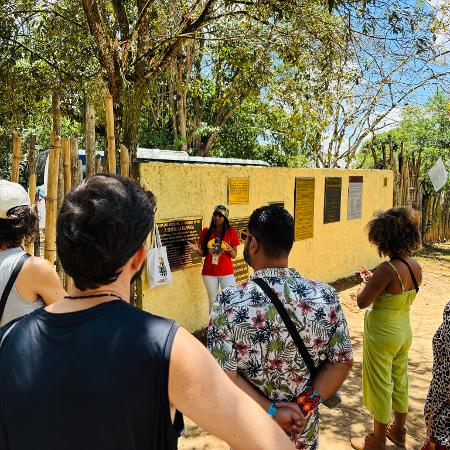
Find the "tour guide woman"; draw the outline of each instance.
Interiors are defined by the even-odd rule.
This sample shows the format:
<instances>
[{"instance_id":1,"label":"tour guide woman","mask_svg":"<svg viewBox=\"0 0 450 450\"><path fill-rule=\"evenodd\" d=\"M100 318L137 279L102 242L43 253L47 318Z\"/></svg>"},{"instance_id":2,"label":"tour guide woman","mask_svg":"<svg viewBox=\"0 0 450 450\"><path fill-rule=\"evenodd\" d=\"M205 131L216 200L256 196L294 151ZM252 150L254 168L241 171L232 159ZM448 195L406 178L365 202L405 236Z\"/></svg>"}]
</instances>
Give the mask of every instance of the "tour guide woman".
<instances>
[{"instance_id":1,"label":"tour guide woman","mask_svg":"<svg viewBox=\"0 0 450 450\"><path fill-rule=\"evenodd\" d=\"M351 438L352 447L358 450L384 450L386 446L386 437L398 446L405 447L405 424L408 408L408 353L412 340L409 310L416 296L421 278L421 265L411 257L411 253L421 247L419 227L419 214L415 211L402 207L396 207L383 212L378 212L368 225L368 232L369 241L376 246L380 255L388 256L389 260L380 264L373 273L363 267L360 271L363 282L357 294L357 303L361 309L373 306L366 311L364 325L363 358L363 402L374 419L374 431L365 438ZM394 412L394 421L391 421L392 408Z\"/></svg>"},{"instance_id":2,"label":"tour guide woman","mask_svg":"<svg viewBox=\"0 0 450 450\"><path fill-rule=\"evenodd\" d=\"M234 269L231 260L237 257L237 248L239 241L236 230L230 226L228 218L229 214L229 210L223 205L217 205L214 210L210 226L202 230L198 243L188 243L189 247L198 254L205 258L202 272L204 283L208 293L209 303L209 310L219 291L219 284L221 289L235 285Z\"/></svg>"}]
</instances>

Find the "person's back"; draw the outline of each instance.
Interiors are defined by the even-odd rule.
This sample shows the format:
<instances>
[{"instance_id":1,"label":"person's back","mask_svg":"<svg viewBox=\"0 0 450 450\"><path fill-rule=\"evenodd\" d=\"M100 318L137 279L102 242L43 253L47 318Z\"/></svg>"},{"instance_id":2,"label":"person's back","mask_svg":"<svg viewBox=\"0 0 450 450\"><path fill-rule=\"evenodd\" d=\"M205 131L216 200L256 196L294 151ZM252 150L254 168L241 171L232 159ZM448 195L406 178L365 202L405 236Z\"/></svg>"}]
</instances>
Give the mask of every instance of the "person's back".
<instances>
[{"instance_id":1,"label":"person's back","mask_svg":"<svg viewBox=\"0 0 450 450\"><path fill-rule=\"evenodd\" d=\"M18 291L15 282L12 286L4 307L3 313L0 318L0 326L4 325L14 319L30 312L43 306L44 302L39 298L35 300L28 301L21 296ZM0 252L0 294L4 292L8 284L8 282L16 266L25 253L20 247L14 247Z\"/></svg>"},{"instance_id":2,"label":"person's back","mask_svg":"<svg viewBox=\"0 0 450 450\"><path fill-rule=\"evenodd\" d=\"M90 176L67 195L60 211L57 224L57 248L64 271L74 280L74 289L60 300L0 329L3 339L0 349L0 450L27 450L31 448L46 450L156 450L175 449L177 445L176 431L182 423L176 409L187 415L202 427L226 441L236 450L288 450L292 447L280 428L249 398L239 391L223 373L201 343L172 321L147 314L129 305L131 281L138 276L146 258L146 239L154 224L155 197L130 179L106 174Z\"/></svg>"},{"instance_id":3,"label":"person's back","mask_svg":"<svg viewBox=\"0 0 450 450\"><path fill-rule=\"evenodd\" d=\"M208 336L208 348L221 366L248 393L241 378L272 402L295 402L301 394L311 388L311 374L284 322L269 298L257 283L258 279L264 281L276 294L287 312L317 368L324 362L330 366L328 372L335 375L335 381L325 383L325 390L320 389L320 393L326 401L340 386L351 368L352 355L351 343L344 315L335 290L326 284L304 279L294 268L288 268L288 256L293 244L293 217L285 210L271 205L254 210L249 221L249 230L244 251L245 258L255 271L244 285L225 289L218 297L212 311ZM316 448L318 436L318 412L316 408L309 414L302 434L290 434L298 449Z\"/></svg>"},{"instance_id":4,"label":"person's back","mask_svg":"<svg viewBox=\"0 0 450 450\"><path fill-rule=\"evenodd\" d=\"M35 234L37 217L30 207L29 196L25 189L20 184L0 179L0 318L0 326L4 325L14 319L60 299L66 294L59 278L53 266L47 261L41 258L27 255L21 246L25 243L32 243Z\"/></svg>"},{"instance_id":5,"label":"person's back","mask_svg":"<svg viewBox=\"0 0 450 450\"><path fill-rule=\"evenodd\" d=\"M9 430L0 449L26 450L37 446L46 450L96 450L100 449L167 450L176 448L177 436L170 415L167 378L172 343L178 327L174 322L145 313L120 300L115 300L81 311L53 315L41 308L22 320L20 328L13 328L5 339L0 357L0 381L2 389L1 423ZM43 415L52 432L39 421L32 419ZM27 411L28 420L24 420L23 411Z\"/></svg>"}]
</instances>

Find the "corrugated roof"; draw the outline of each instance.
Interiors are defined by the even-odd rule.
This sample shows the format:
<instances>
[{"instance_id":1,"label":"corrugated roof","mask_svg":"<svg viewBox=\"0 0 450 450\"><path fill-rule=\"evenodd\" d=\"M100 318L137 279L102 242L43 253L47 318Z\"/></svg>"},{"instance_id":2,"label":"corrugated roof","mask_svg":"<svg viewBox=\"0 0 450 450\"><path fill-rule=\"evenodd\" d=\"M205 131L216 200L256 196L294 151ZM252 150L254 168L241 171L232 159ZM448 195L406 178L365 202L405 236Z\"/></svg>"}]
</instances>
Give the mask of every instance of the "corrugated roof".
<instances>
[{"instance_id":1,"label":"corrugated roof","mask_svg":"<svg viewBox=\"0 0 450 450\"><path fill-rule=\"evenodd\" d=\"M207 157L195 156L191 156L185 151L164 150L158 149L148 149L139 147L137 150L137 155L136 162L141 163L153 161L172 162L184 163L205 164L234 165L270 166L267 162L260 160L253 160L230 158Z\"/></svg>"}]
</instances>

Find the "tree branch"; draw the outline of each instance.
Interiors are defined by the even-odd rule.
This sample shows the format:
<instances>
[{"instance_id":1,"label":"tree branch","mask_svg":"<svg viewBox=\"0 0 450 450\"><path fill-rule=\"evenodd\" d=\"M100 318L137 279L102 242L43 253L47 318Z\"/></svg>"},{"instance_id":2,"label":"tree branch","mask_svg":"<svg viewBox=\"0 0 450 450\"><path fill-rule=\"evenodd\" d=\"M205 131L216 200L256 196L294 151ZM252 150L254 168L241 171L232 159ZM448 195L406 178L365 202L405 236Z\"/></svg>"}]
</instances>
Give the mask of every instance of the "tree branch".
<instances>
[{"instance_id":1,"label":"tree branch","mask_svg":"<svg viewBox=\"0 0 450 450\"><path fill-rule=\"evenodd\" d=\"M126 43L123 49L121 58L124 64L126 64L128 54L134 41L135 41L139 34L140 29L145 21L149 8L154 1L155 0L147 0L145 4L144 4L136 22L130 34L127 35Z\"/></svg>"}]
</instances>

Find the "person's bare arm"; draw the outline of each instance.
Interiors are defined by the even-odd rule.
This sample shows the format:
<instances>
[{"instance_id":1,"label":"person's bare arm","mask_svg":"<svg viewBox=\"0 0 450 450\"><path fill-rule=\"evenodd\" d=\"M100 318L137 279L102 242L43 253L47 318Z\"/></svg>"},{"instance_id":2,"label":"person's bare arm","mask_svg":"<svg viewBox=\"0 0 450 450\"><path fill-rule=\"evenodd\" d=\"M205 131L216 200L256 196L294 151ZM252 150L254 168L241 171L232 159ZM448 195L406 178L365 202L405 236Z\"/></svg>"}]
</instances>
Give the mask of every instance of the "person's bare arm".
<instances>
[{"instance_id":1,"label":"person's bare arm","mask_svg":"<svg viewBox=\"0 0 450 450\"><path fill-rule=\"evenodd\" d=\"M278 409L273 418L285 432L294 432L298 433L302 432L305 424L305 420L303 415L298 406L295 402L278 402L277 405ZM225 371L228 377L241 389L261 406L265 412L267 411L271 403L263 394L235 371Z\"/></svg>"},{"instance_id":2,"label":"person's bare arm","mask_svg":"<svg viewBox=\"0 0 450 450\"><path fill-rule=\"evenodd\" d=\"M183 329L179 329L175 337L172 349L169 374L169 397L170 403L193 420L200 426L228 443L235 450L293 450L294 446L280 427L247 395L234 384L225 374L201 343Z\"/></svg>"},{"instance_id":3,"label":"person's bare arm","mask_svg":"<svg viewBox=\"0 0 450 450\"><path fill-rule=\"evenodd\" d=\"M25 299L35 299L39 296L47 305L60 300L67 294L52 264L48 261L42 258L36 257L30 257L25 263L17 278L16 285L19 294Z\"/></svg>"},{"instance_id":4,"label":"person's bare arm","mask_svg":"<svg viewBox=\"0 0 450 450\"><path fill-rule=\"evenodd\" d=\"M366 308L372 304L386 288L391 281L393 276L393 270L386 262L379 265L370 278L367 283L362 283L357 293L357 303L360 309Z\"/></svg>"},{"instance_id":5,"label":"person's bare arm","mask_svg":"<svg viewBox=\"0 0 450 450\"><path fill-rule=\"evenodd\" d=\"M353 360L348 360L341 363L332 363L328 361L321 365L321 367L313 382L313 386L317 391L322 399L326 400L335 394L342 385L347 377L353 365Z\"/></svg>"}]
</instances>

